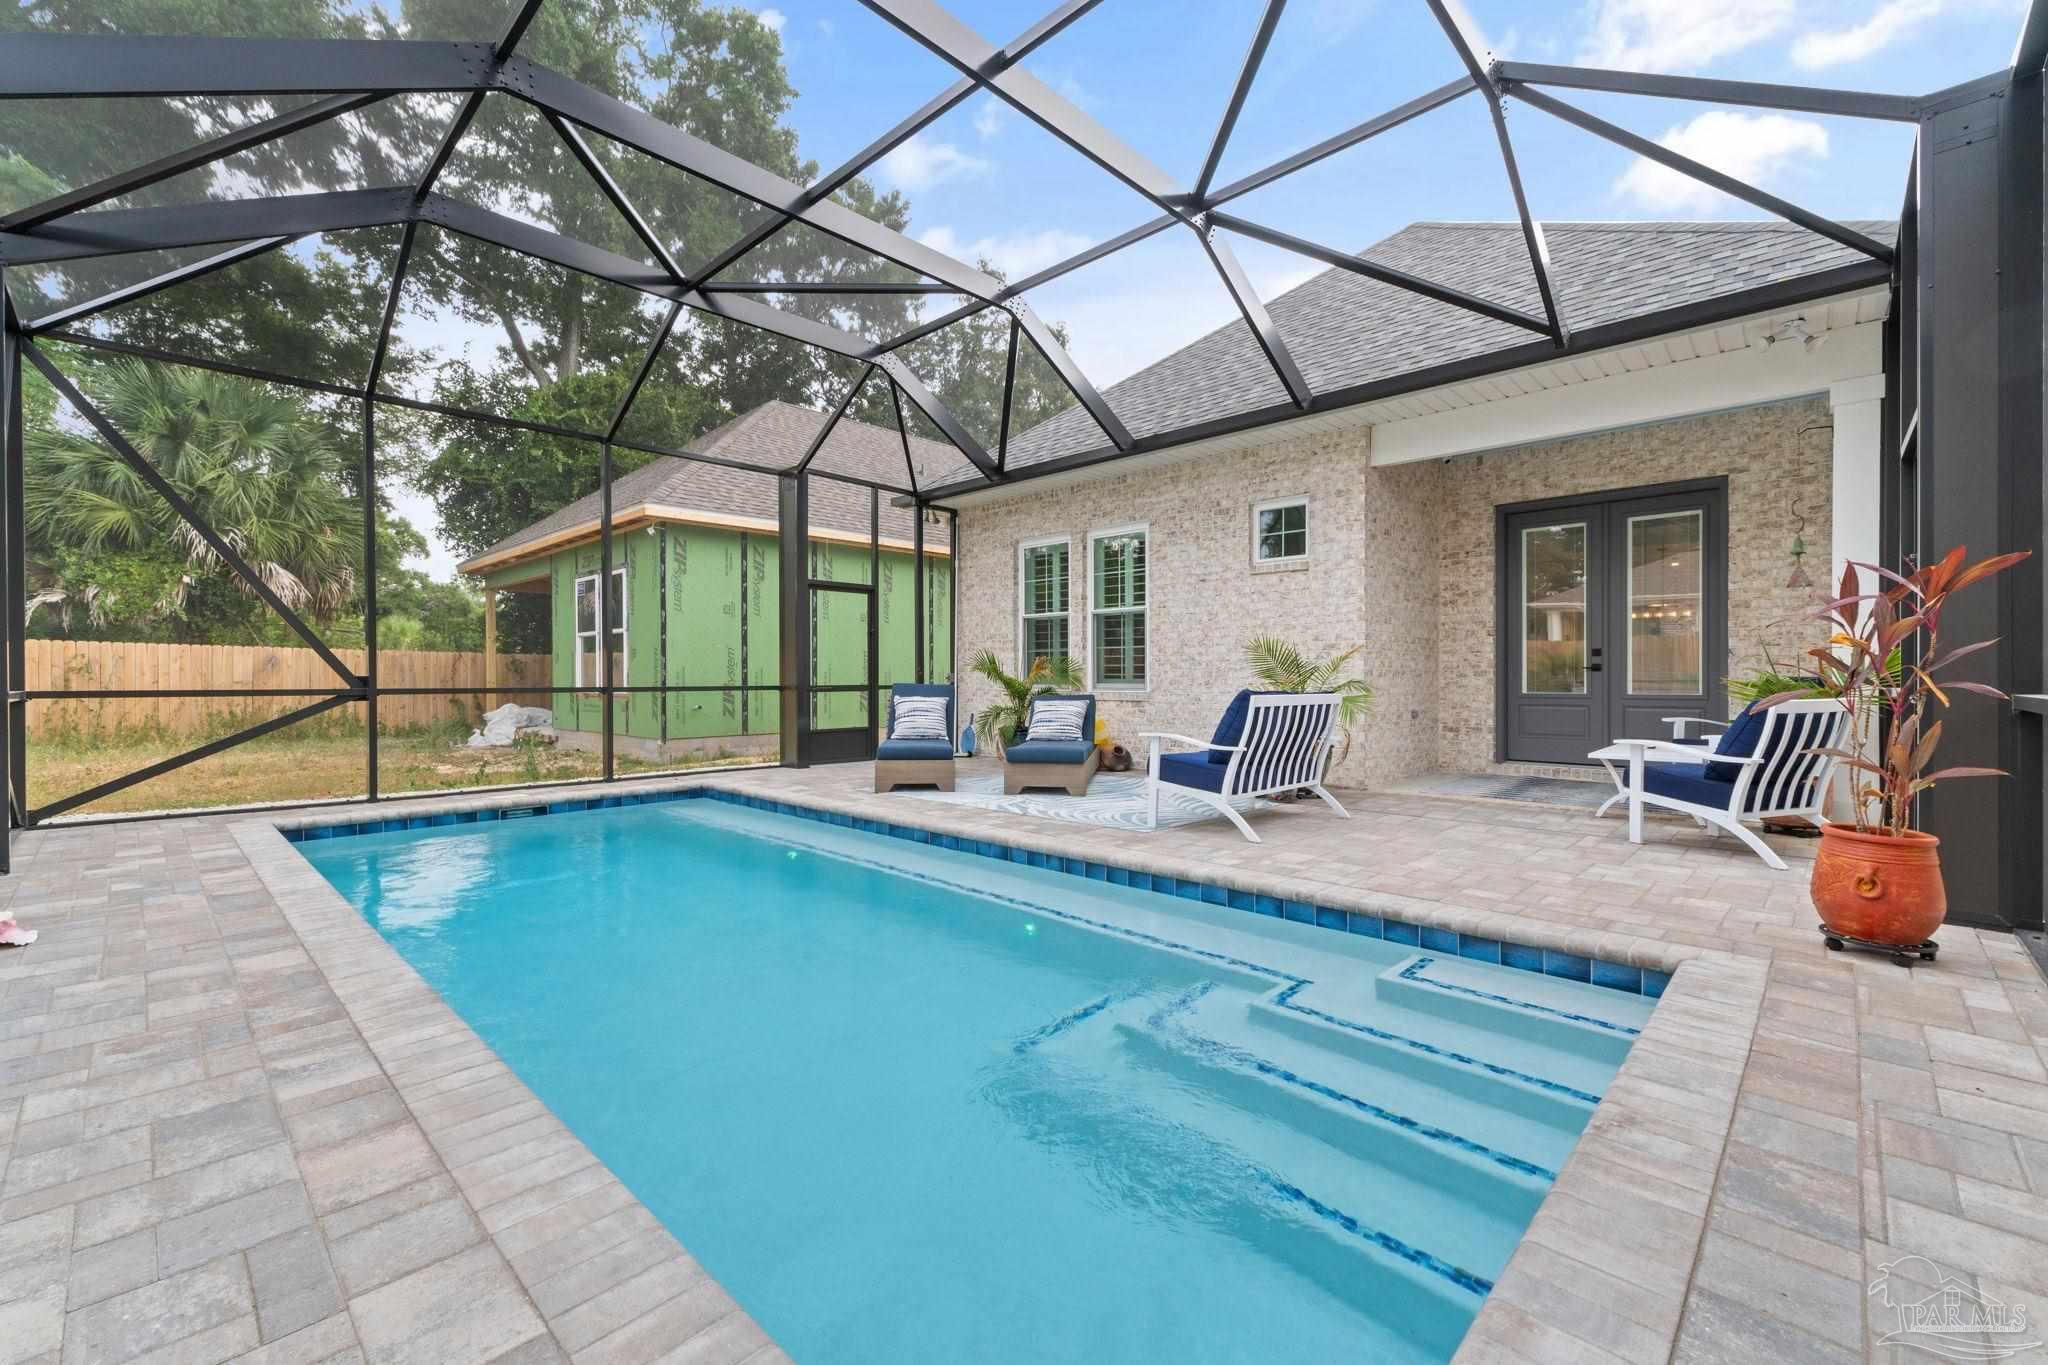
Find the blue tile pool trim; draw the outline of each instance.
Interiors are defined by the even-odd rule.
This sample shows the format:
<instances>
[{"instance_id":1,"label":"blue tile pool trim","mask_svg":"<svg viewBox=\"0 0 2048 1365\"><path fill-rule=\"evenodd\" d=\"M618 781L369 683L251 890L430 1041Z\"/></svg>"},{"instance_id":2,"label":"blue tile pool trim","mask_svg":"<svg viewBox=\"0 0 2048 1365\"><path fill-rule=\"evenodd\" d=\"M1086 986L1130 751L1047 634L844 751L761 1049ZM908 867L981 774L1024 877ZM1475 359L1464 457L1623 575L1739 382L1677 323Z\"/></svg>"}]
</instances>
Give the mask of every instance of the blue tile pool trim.
<instances>
[{"instance_id":1,"label":"blue tile pool trim","mask_svg":"<svg viewBox=\"0 0 2048 1365\"><path fill-rule=\"evenodd\" d=\"M1312 980L1260 963L1046 906L1041 903L943 877L929 871L911 869L815 843L797 843L801 847L818 854L898 876L907 877L960 894L1083 926L1089 929L1217 963L1284 984L1270 1004L1348 1031L1488 1073L1587 1104L1596 1106L1601 1097L1561 1083L1296 1003L1293 997L1314 984ZM1115 1002L1107 998L1076 1011L1086 1016ZM1070 1019L1050 1025L1057 1031L1080 1020ZM783 842L798 842L778 835Z\"/></svg>"},{"instance_id":2,"label":"blue tile pool trim","mask_svg":"<svg viewBox=\"0 0 2048 1365\"><path fill-rule=\"evenodd\" d=\"M1671 978L1667 973L1430 926L1419 926L1376 915L1270 896L1195 880L1142 872L1112 865L812 808L785 801L693 786L677 790L617 794L509 807L283 829L279 831L291 842L410 830L451 827L505 819L707 799L1002 860L1325 928L1577 981L1654 999L1661 997Z\"/></svg>"},{"instance_id":3,"label":"blue tile pool trim","mask_svg":"<svg viewBox=\"0 0 2048 1365\"><path fill-rule=\"evenodd\" d=\"M1458 994L1519 1008L1633 1037L1639 1036L1639 1029L1588 1015L1563 1010L1523 999L1481 990L1461 984L1443 981L1425 976L1426 971L1437 960L1429 957L1419 957L1400 969L1397 975L1401 980L1443 992Z\"/></svg>"},{"instance_id":4,"label":"blue tile pool trim","mask_svg":"<svg viewBox=\"0 0 2048 1365\"><path fill-rule=\"evenodd\" d=\"M1013 1051L1019 1054L1027 1053L1119 1003L1132 998L1139 993L1135 988L1108 994L1070 1012L1017 1040L1013 1046Z\"/></svg>"}]
</instances>

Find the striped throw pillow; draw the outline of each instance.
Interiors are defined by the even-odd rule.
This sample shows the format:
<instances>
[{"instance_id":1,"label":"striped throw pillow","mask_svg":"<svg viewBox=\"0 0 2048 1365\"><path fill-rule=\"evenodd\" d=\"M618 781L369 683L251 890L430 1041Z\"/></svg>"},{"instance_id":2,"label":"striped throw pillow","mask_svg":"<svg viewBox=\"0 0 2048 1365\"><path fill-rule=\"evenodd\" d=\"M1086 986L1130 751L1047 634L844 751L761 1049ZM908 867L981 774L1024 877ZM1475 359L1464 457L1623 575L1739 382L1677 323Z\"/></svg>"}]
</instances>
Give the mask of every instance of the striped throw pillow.
<instances>
[{"instance_id":1,"label":"striped throw pillow","mask_svg":"<svg viewBox=\"0 0 2048 1365\"><path fill-rule=\"evenodd\" d=\"M1035 704L1032 710L1027 734L1031 741L1077 741L1083 738L1081 729L1089 703L1076 700L1044 700Z\"/></svg>"},{"instance_id":2,"label":"striped throw pillow","mask_svg":"<svg viewBox=\"0 0 2048 1365\"><path fill-rule=\"evenodd\" d=\"M946 700L942 697L899 697L894 699L890 735L891 739L921 739L944 740L949 738L946 727Z\"/></svg>"}]
</instances>

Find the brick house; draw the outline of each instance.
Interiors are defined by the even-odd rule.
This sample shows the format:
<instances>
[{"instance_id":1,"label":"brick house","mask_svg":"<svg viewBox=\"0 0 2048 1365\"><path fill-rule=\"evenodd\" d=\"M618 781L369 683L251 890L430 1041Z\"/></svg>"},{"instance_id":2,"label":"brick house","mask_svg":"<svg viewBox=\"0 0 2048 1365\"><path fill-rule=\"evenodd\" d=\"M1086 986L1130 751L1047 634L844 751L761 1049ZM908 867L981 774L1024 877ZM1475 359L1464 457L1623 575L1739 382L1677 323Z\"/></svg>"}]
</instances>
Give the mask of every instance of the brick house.
<instances>
[{"instance_id":1,"label":"brick house","mask_svg":"<svg viewBox=\"0 0 2048 1365\"><path fill-rule=\"evenodd\" d=\"M1383 384L1385 398L1102 463L1084 455L1103 442L1083 410L1073 407L1011 441L1005 485L934 493L959 510L959 659L988 648L1005 661L1064 650L1083 663L1112 734L1127 741L1146 729L1206 734L1232 692L1249 681L1242 647L1258 631L1328 654L1356 645L1378 698L1337 775L1343 783L1384 784L1428 769L1558 771L1619 734L1669 734L1666 715L1727 715L1725 679L1807 648L1812 590L1845 560L1878 558L1882 352L1890 290L1851 269L1856 253L1788 224L1718 222L1562 224L1547 227L1558 286L1582 336L1612 332L1612 348L1465 377L1457 366L1517 341L1511 328L1334 268L1270 302L1271 315L1318 392ZM1138 435L1215 421L1285 399L1245 325L1234 322L1106 389L1104 398ZM1517 225L1418 223L1369 249L1367 258L1510 302L1535 297ZM965 678L964 709L988 700L985 684ZM1419 389L1395 378L1418 370L1447 378ZM1769 288L1771 299L1745 315L1743 295ZM1858 229L1889 242L1893 224L1859 223Z\"/></svg>"}]
</instances>

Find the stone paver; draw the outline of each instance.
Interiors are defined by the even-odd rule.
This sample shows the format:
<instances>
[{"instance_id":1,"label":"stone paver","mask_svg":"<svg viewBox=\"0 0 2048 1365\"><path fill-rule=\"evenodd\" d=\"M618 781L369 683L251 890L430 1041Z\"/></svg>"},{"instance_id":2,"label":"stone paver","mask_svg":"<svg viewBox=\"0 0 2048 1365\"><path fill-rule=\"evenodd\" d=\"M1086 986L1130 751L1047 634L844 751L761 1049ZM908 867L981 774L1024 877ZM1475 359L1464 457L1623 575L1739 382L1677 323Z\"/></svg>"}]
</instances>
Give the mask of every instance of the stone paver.
<instances>
[{"instance_id":1,"label":"stone paver","mask_svg":"<svg viewBox=\"0 0 2048 1365\"><path fill-rule=\"evenodd\" d=\"M0 952L0 1365L23 1361L496 1362L784 1359L757 1325L279 835L290 814L39 830L21 837L0 901L43 932L34 948ZM863 768L708 775L689 780L1354 908L1675 972L1674 980L1466 1340L1464 1360L1836 1360L1904 1358L1890 1304L1921 1285L1989 1296L2048 1320L2048 989L2019 944L2006 936L1947 928L1940 960L1906 973L1882 959L1823 951L1804 889L1809 844L1781 840L1787 874L1672 822L1654 821L1642 847L1581 811L1346 792L1350 823L1305 806L1265 815L1256 849L1220 822L1142 837L869 794Z\"/></svg>"}]
</instances>

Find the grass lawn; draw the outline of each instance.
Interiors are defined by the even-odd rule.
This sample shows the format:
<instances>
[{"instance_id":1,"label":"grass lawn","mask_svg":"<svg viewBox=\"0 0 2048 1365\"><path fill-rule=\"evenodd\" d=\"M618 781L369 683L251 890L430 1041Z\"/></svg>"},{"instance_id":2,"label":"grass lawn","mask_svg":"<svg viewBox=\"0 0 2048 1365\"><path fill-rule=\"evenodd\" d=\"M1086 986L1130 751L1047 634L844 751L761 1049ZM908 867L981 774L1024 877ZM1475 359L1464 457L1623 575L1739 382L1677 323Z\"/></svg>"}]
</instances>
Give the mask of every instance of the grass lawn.
<instances>
[{"instance_id":1,"label":"grass lawn","mask_svg":"<svg viewBox=\"0 0 2048 1365\"><path fill-rule=\"evenodd\" d=\"M337 727L305 734L303 725L249 742L98 799L66 814L106 814L299 801L360 795L366 790L365 744L360 728ZM379 741L380 794L388 796L475 787L600 777L601 755L527 743L504 749L474 750L461 747L450 730L384 735ZM35 808L141 769L199 744L200 740L126 737L115 740L30 739L27 754L29 804ZM620 756L615 765L619 776L732 764L743 760L725 754L654 762Z\"/></svg>"}]
</instances>

